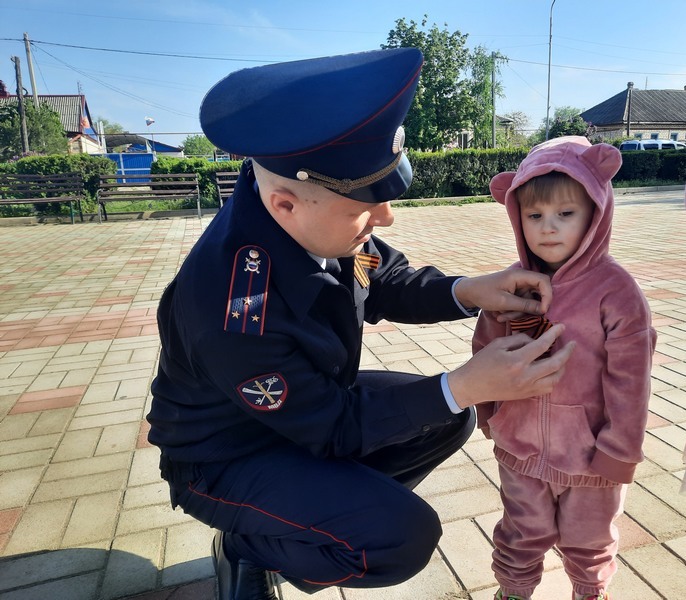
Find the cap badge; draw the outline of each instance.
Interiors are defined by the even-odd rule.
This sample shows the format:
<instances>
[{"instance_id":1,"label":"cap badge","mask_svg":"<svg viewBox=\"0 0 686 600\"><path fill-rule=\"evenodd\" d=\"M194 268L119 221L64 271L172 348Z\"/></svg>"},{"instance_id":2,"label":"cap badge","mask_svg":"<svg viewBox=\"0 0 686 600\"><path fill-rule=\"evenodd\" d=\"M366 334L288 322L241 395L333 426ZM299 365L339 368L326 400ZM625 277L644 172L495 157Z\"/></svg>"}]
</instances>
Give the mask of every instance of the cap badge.
<instances>
[{"instance_id":1,"label":"cap badge","mask_svg":"<svg viewBox=\"0 0 686 600\"><path fill-rule=\"evenodd\" d=\"M397 130L393 139L392 146L392 153L396 154L400 153L403 149L405 141L405 131L403 127L399 126Z\"/></svg>"}]
</instances>

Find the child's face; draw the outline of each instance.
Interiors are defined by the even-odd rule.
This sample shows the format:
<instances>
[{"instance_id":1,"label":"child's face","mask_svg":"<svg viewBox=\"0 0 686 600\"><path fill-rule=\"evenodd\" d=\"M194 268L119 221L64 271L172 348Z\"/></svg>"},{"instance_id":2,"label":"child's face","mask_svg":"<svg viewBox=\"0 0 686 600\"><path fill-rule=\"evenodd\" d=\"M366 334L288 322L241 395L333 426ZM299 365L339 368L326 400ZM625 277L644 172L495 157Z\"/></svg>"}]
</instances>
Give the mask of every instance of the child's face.
<instances>
[{"instance_id":1,"label":"child's face","mask_svg":"<svg viewBox=\"0 0 686 600\"><path fill-rule=\"evenodd\" d=\"M546 198L545 202L537 201L525 207L520 207L520 212L524 236L530 250L547 265L552 272L556 271L575 253L587 231L593 217L594 207L592 200L578 190L567 186L561 186L553 198Z\"/></svg>"}]
</instances>

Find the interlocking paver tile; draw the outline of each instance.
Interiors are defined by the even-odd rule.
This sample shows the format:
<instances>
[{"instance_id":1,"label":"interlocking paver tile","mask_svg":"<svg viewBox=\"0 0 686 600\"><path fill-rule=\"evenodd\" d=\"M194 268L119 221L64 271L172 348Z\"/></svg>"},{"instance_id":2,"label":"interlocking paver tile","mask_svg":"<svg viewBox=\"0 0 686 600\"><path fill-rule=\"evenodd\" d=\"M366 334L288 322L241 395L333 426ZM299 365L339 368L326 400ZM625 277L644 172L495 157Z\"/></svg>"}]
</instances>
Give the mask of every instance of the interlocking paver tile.
<instances>
[{"instance_id":1,"label":"interlocking paver tile","mask_svg":"<svg viewBox=\"0 0 686 600\"><path fill-rule=\"evenodd\" d=\"M201 232L201 222L194 218L0 228L0 536L0 594L4 600L43 598L98 599L177 600L213 598L215 587L208 547L213 531L170 506L168 488L158 475L159 450L147 442L150 383L156 371L159 349L155 320L158 299ZM686 257L682 247L686 220L682 191L617 195L612 250L615 258L632 272L647 294L659 336L653 371L651 409L642 463L628 492L625 515L620 518L620 568L613 584L613 597L625 600L672 600L677 589L686 590L686 498L677 492L684 469L681 454L686 438ZM491 535L502 509L492 443L476 432L464 449L442 465L417 489L439 513L445 529L439 548L424 571L403 585L377 590L328 589L316 595L323 600L447 600L452 597L491 600L496 587L490 567ZM475 276L509 266L516 258L511 229L502 208L494 203L397 209L394 227L379 234L406 251L413 265L433 264L447 272ZM396 368L429 375L457 367L470 357L474 319L421 326L383 322L365 328L361 364L367 368ZM571 587L556 553L546 555L545 574L533 600L571 596ZM300 600L309 597L284 583L281 600ZM16 414L15 407L31 405L34 411ZM81 389L72 396L60 396L65 388Z\"/></svg>"}]
</instances>

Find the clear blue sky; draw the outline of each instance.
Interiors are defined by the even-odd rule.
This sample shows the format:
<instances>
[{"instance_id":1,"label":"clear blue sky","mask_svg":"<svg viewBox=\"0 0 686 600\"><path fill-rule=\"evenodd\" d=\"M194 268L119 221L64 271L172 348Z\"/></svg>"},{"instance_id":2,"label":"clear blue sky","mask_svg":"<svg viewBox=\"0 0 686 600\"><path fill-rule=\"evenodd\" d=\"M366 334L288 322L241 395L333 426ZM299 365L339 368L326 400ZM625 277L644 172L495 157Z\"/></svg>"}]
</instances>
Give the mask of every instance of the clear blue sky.
<instances>
[{"instance_id":1,"label":"clear blue sky","mask_svg":"<svg viewBox=\"0 0 686 600\"><path fill-rule=\"evenodd\" d=\"M498 115L518 111L528 115L531 129L539 126L546 113L551 0L346 0L342 1L264 0L236 2L225 0L126 0L87 3L62 0L0 0L0 77L13 94L16 86L11 55L21 59L24 88L31 89L22 34L26 32L34 43L32 51L37 91L42 94L85 94L92 115L122 124L130 132L153 133L159 141L177 145L190 133L199 132L198 109L204 94L214 83L233 70L262 64L380 48L399 17L420 22L426 13L429 23L468 35L468 47L482 46L510 58L501 68L500 79L505 95L496 101ZM551 116L555 107L566 106L587 109L622 91L630 80L640 89L682 89L686 84L686 44L682 32L686 17L686 0L556 0L553 9L551 88ZM146 128L145 116L155 118L155 123Z\"/></svg>"}]
</instances>

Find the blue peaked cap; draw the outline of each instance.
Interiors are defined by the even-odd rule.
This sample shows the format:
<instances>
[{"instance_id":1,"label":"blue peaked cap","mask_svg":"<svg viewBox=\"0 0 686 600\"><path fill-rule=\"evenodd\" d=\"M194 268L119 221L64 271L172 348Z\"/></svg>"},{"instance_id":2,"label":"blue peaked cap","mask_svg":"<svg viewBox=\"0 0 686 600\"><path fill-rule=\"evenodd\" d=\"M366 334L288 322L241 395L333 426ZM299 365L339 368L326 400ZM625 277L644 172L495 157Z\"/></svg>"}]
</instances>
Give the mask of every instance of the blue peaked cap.
<instances>
[{"instance_id":1,"label":"blue peaked cap","mask_svg":"<svg viewBox=\"0 0 686 600\"><path fill-rule=\"evenodd\" d=\"M235 71L217 83L205 96L200 109L200 123L205 134L214 145L230 153L250 157L268 170L285 177L322 185L341 195L364 202L385 202L396 198L406 191L412 181L412 169L403 151L404 134L401 125L412 102L423 60L422 54L417 48L398 48L280 63Z\"/></svg>"}]
</instances>

